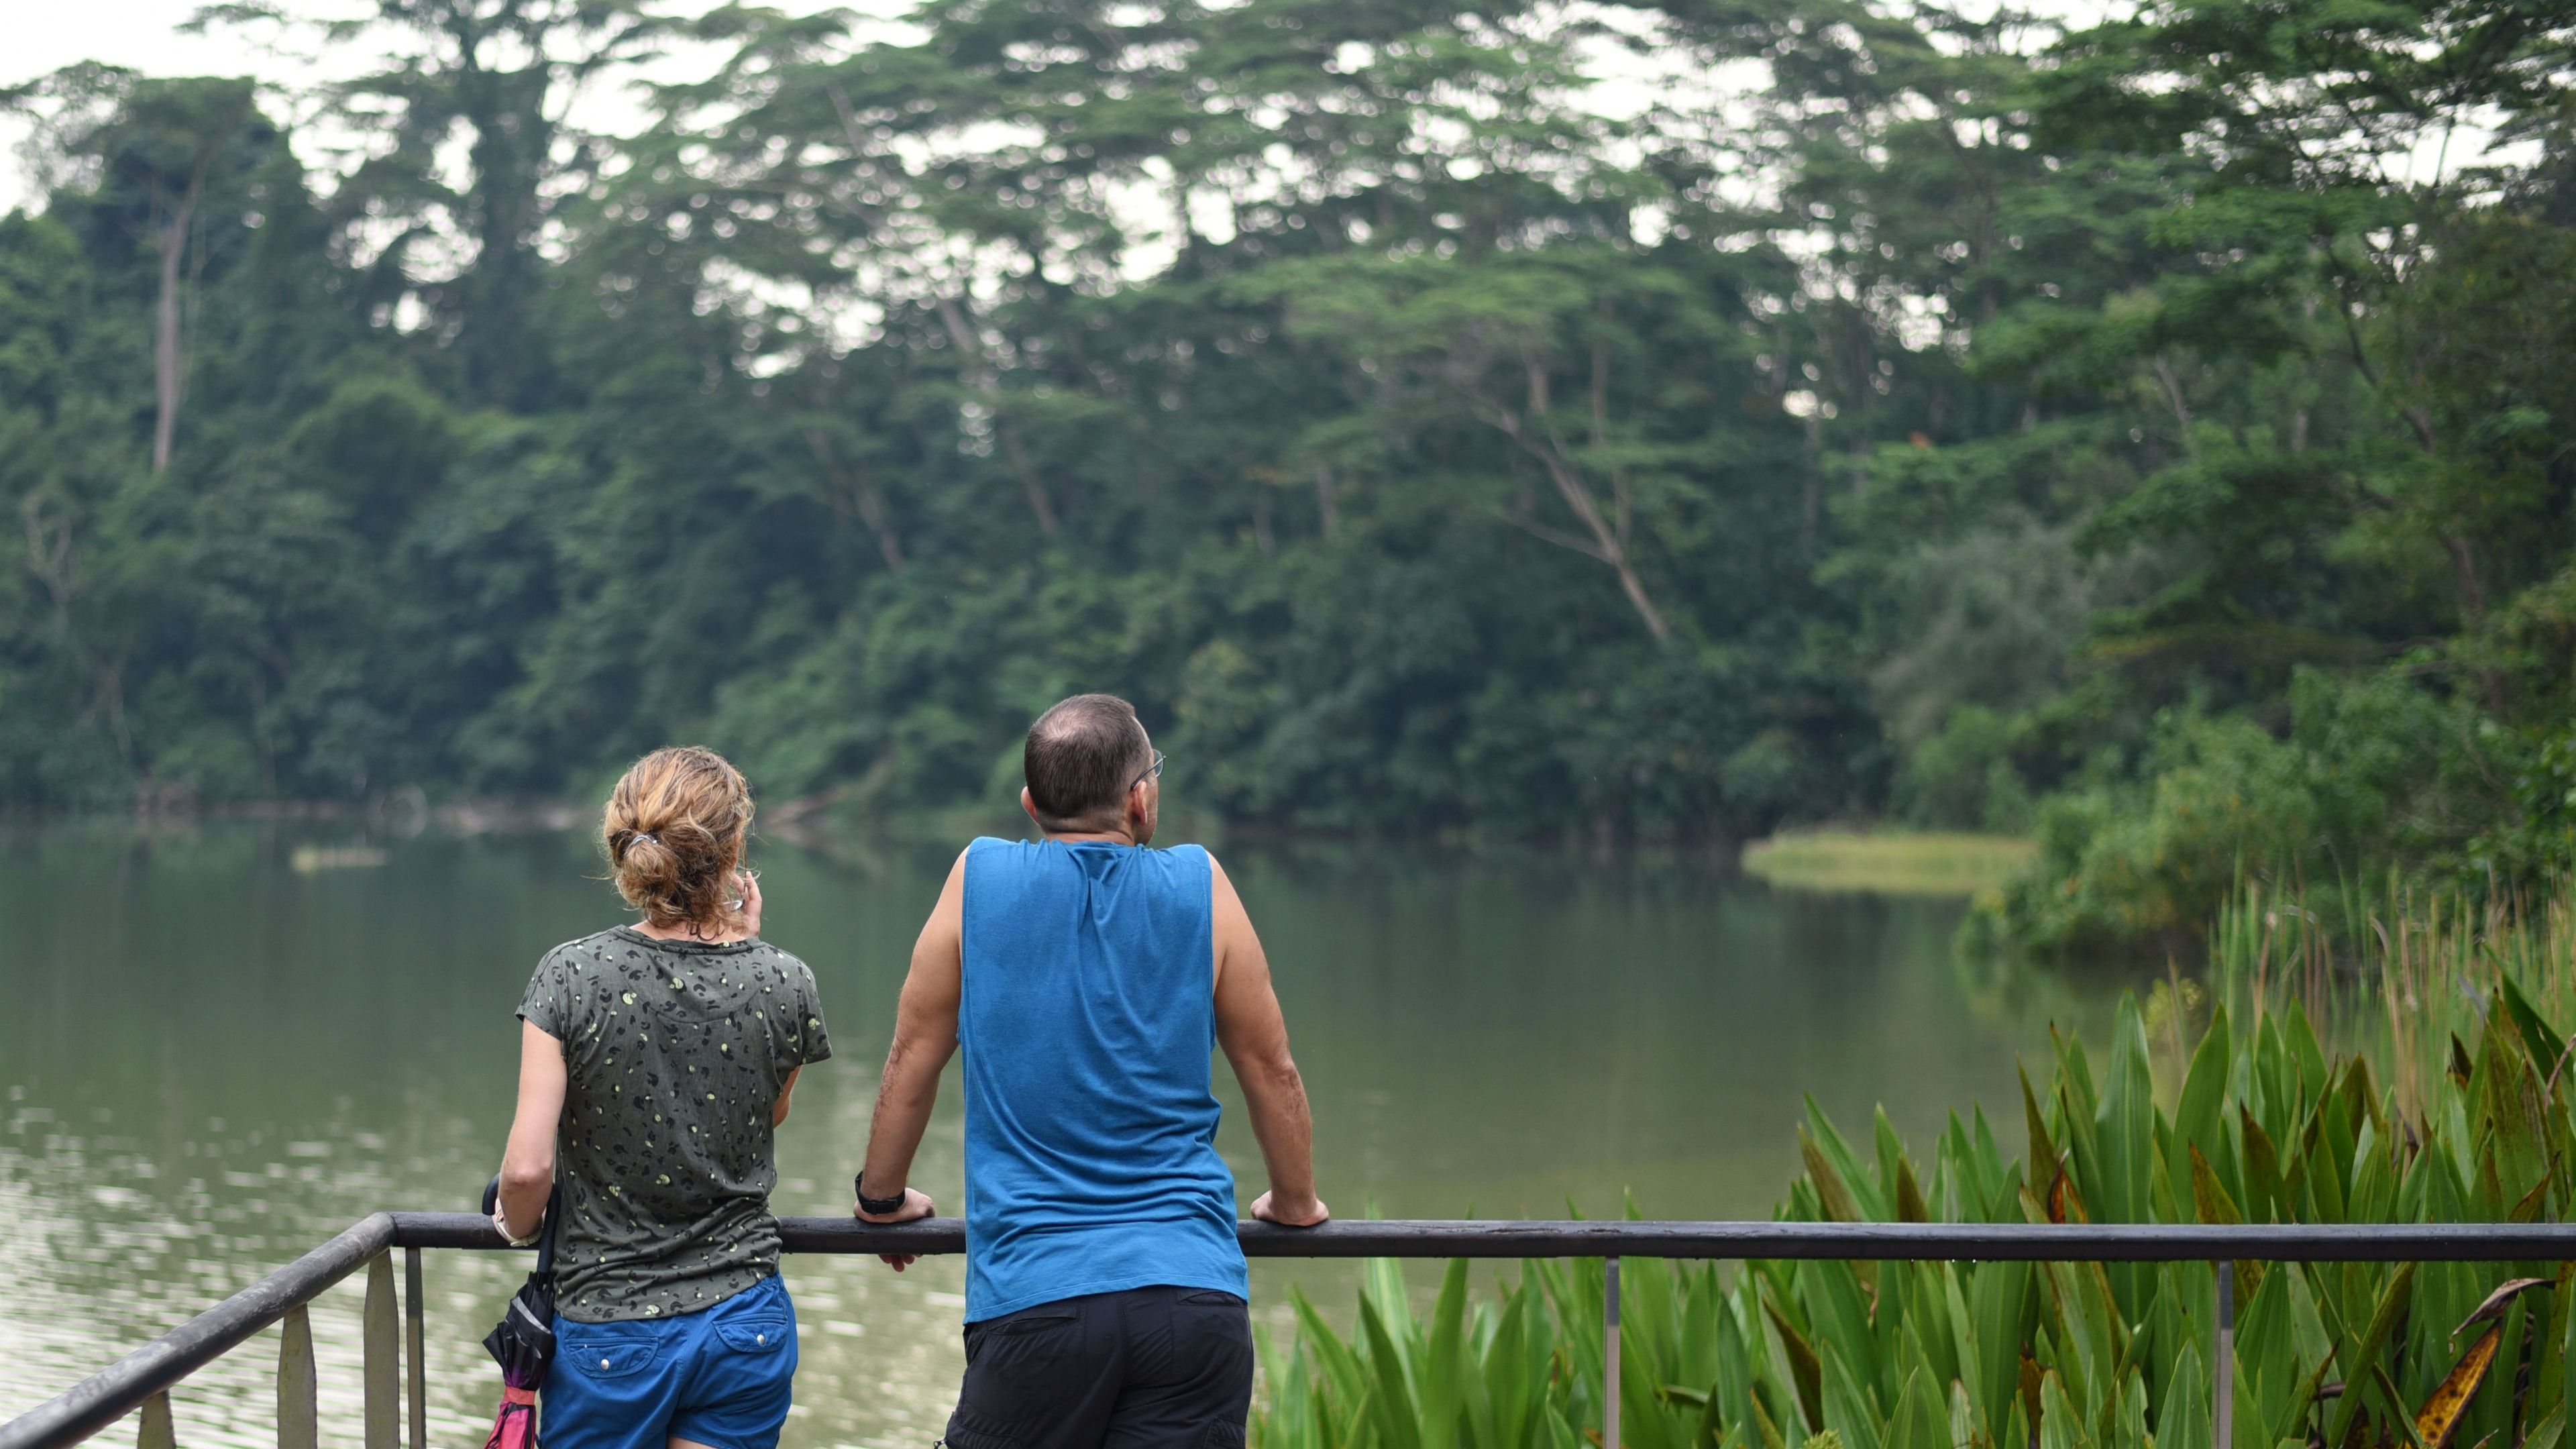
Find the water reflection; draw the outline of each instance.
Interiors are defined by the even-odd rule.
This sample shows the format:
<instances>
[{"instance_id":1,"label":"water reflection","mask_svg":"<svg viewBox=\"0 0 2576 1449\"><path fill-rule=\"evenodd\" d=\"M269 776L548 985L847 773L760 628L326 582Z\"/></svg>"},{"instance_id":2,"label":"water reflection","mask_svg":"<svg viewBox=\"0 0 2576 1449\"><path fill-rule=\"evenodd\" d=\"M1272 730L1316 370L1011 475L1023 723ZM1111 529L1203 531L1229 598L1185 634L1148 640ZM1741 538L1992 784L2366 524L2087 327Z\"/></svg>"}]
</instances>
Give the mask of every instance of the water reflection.
<instances>
[{"instance_id":1,"label":"water reflection","mask_svg":"<svg viewBox=\"0 0 2576 1449\"><path fill-rule=\"evenodd\" d=\"M0 907L18 927L0 970L0 1344L0 1417L15 1413L380 1206L464 1206L496 1161L509 1107L518 991L541 952L614 919L585 842L560 835L385 842L383 867L296 871L295 849L352 843L283 829L214 826L171 836L70 827L11 834ZM1550 856L1239 846L1224 853L1266 939L1316 1108L1321 1185L1345 1215L1495 1216L1615 1213L1627 1193L1655 1216L1765 1216L1795 1162L1793 1126L1804 1093L1856 1128L1879 1102L1918 1139L1954 1104L2010 1101L2013 1054L2036 1043L2042 1014L2014 985L1963 981L1947 950L1957 908L1935 902L1779 895L1689 861L1593 866ZM782 1212L843 1212L908 945L952 852L885 845L832 854L763 845L771 937L815 965L841 1058L810 1073L780 1141ZM931 1260L898 1278L870 1260L790 1259L804 1363L788 1446L928 1444L957 1382L961 1264ZM478 1344L524 1261L442 1252L427 1259L432 1443L470 1449L487 1426L496 1382ZM182 1443L271 1444L275 1331L198 1375L174 1397ZM315 1307L326 1435L357 1441L359 1278ZM952 1082L916 1178L952 1212L959 1201L961 1134ZM1348 1299L1346 1266L1265 1263L1255 1285L1273 1322L1291 1281L1338 1308ZM1230 1111L1221 1148L1257 1189L1258 1155L1221 1072Z\"/></svg>"}]
</instances>

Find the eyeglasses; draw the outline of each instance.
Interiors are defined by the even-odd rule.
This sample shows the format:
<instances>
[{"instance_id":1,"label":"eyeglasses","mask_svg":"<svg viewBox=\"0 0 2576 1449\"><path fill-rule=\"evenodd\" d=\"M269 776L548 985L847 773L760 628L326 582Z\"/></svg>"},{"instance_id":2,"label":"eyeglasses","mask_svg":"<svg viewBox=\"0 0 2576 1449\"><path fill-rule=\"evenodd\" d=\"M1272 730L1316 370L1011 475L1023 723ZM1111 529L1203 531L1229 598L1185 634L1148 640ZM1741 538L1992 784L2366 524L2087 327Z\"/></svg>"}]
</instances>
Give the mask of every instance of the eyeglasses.
<instances>
[{"instance_id":1,"label":"eyeglasses","mask_svg":"<svg viewBox=\"0 0 2576 1449\"><path fill-rule=\"evenodd\" d=\"M1153 761L1146 770L1130 783L1130 789L1149 780L1158 781L1164 769L1167 757L1164 752L1157 749L1153 751Z\"/></svg>"}]
</instances>

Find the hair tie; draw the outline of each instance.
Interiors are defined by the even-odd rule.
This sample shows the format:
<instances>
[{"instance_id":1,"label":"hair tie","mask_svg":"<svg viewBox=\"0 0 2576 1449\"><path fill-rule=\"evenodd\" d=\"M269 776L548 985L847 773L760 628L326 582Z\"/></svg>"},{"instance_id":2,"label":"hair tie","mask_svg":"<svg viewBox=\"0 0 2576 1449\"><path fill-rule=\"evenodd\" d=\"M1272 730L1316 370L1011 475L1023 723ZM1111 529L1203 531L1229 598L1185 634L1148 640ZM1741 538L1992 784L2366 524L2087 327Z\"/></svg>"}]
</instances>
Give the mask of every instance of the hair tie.
<instances>
[{"instance_id":1,"label":"hair tie","mask_svg":"<svg viewBox=\"0 0 2576 1449\"><path fill-rule=\"evenodd\" d=\"M661 844L658 834L651 832L636 832L629 841L630 846L637 841L649 841L657 845Z\"/></svg>"}]
</instances>

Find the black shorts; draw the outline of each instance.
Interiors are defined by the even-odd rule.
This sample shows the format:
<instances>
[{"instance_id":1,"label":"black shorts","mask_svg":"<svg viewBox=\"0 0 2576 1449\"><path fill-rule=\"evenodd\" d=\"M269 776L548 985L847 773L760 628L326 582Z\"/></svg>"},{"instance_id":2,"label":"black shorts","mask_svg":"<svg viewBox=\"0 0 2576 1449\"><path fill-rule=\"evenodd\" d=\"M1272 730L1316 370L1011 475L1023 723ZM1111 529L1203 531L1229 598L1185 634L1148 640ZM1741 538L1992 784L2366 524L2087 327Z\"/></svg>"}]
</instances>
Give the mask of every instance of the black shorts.
<instances>
[{"instance_id":1,"label":"black shorts","mask_svg":"<svg viewBox=\"0 0 2576 1449\"><path fill-rule=\"evenodd\" d=\"M1229 1292L1171 1287L1150 1287L1061 1300L969 1325L964 1332L967 1364L959 1400L944 1436L953 1449L1241 1449L1245 1436L1255 1359L1246 1303Z\"/></svg>"}]
</instances>

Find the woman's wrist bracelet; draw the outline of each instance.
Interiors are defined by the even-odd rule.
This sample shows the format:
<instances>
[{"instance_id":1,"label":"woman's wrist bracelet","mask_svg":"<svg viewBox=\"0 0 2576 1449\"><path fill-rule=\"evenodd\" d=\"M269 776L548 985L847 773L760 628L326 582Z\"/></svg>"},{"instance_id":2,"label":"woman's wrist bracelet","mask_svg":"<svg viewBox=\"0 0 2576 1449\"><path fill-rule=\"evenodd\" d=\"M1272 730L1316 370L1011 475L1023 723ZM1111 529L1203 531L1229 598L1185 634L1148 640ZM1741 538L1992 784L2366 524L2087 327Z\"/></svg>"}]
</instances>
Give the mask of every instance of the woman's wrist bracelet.
<instances>
[{"instance_id":1,"label":"woman's wrist bracelet","mask_svg":"<svg viewBox=\"0 0 2576 1449\"><path fill-rule=\"evenodd\" d=\"M526 1248L536 1245L542 1235L544 1226L542 1218L537 1228L523 1238L513 1236L507 1226L504 1212L496 1208L492 1218L493 1227L507 1245L513 1248Z\"/></svg>"}]
</instances>

